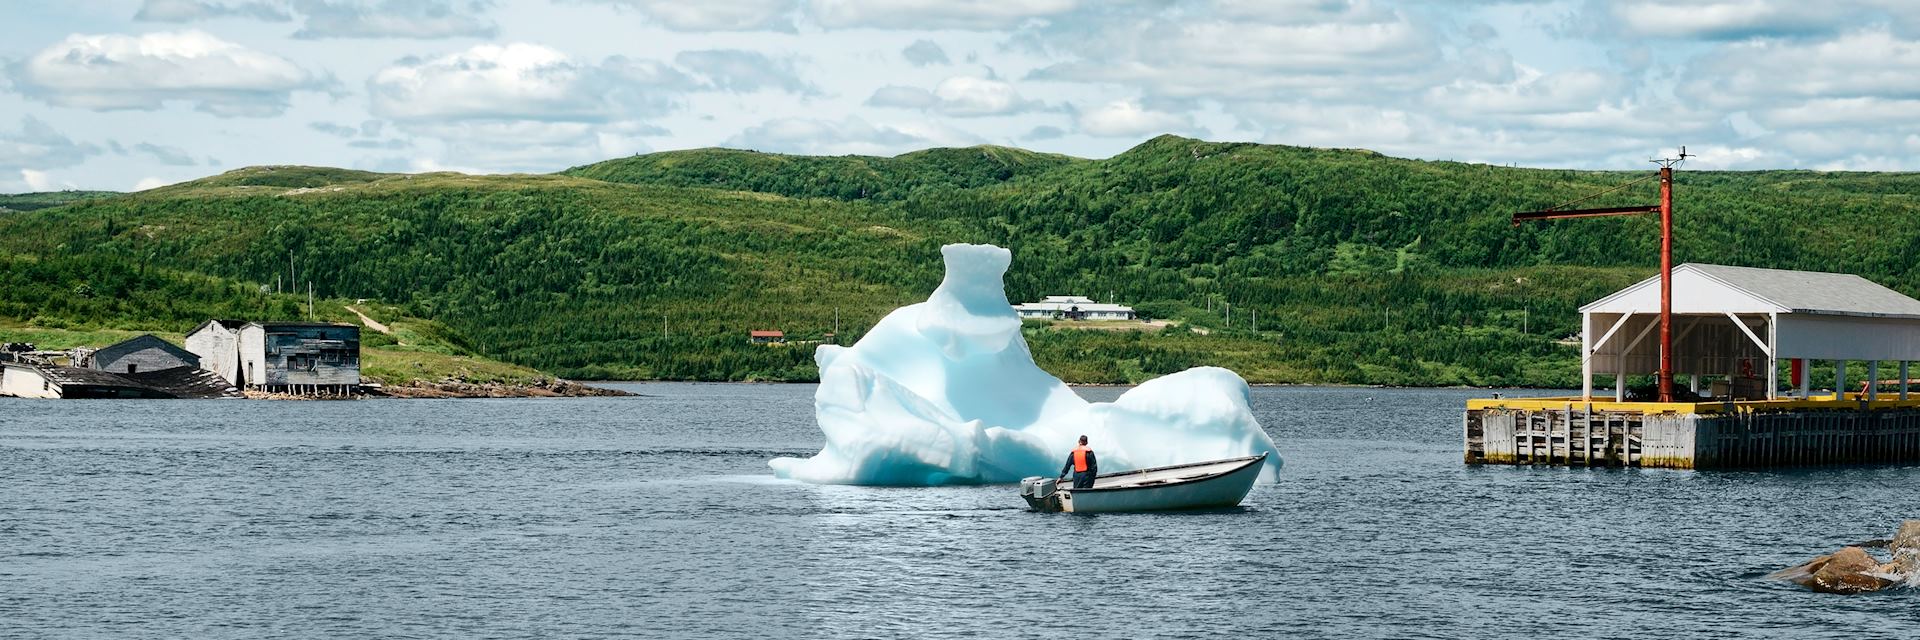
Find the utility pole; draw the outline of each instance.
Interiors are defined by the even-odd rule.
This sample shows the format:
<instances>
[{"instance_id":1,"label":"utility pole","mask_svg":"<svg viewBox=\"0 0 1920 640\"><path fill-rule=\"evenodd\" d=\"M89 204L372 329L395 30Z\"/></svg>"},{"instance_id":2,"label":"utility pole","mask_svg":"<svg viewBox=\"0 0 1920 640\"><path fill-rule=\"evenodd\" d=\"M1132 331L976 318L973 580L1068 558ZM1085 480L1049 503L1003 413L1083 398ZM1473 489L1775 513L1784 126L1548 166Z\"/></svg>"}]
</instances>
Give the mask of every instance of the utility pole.
<instances>
[{"instance_id":1,"label":"utility pole","mask_svg":"<svg viewBox=\"0 0 1920 640\"><path fill-rule=\"evenodd\" d=\"M314 307L314 301L313 284L309 280L308 285L309 311L309 322L315 321L316 317Z\"/></svg>"},{"instance_id":2,"label":"utility pole","mask_svg":"<svg viewBox=\"0 0 1920 640\"><path fill-rule=\"evenodd\" d=\"M1661 167L1657 175L1643 178L1545 210L1515 214L1511 220L1516 226L1525 221L1657 213L1661 216L1661 245L1660 266L1661 292L1660 327L1660 363L1657 378L1657 395L1660 402L1672 402L1673 356L1671 307L1672 303L1672 267L1673 169L1690 156L1682 146L1677 157L1649 160ZM1643 182L1654 177L1658 177L1660 201L1657 205L1645 205L1571 210L1562 208ZM1625 375L1626 371L1617 371L1617 375Z\"/></svg>"},{"instance_id":3,"label":"utility pole","mask_svg":"<svg viewBox=\"0 0 1920 640\"><path fill-rule=\"evenodd\" d=\"M663 311L662 316L662 334L663 340L668 338L668 322L667 313Z\"/></svg>"},{"instance_id":4,"label":"utility pole","mask_svg":"<svg viewBox=\"0 0 1920 640\"><path fill-rule=\"evenodd\" d=\"M1225 313L1226 327L1230 329L1231 327L1231 304L1223 302L1225 309Z\"/></svg>"},{"instance_id":5,"label":"utility pole","mask_svg":"<svg viewBox=\"0 0 1920 640\"><path fill-rule=\"evenodd\" d=\"M1258 319L1257 308L1252 311L1252 316L1251 327L1252 331L1257 333L1258 329L1257 317Z\"/></svg>"}]
</instances>

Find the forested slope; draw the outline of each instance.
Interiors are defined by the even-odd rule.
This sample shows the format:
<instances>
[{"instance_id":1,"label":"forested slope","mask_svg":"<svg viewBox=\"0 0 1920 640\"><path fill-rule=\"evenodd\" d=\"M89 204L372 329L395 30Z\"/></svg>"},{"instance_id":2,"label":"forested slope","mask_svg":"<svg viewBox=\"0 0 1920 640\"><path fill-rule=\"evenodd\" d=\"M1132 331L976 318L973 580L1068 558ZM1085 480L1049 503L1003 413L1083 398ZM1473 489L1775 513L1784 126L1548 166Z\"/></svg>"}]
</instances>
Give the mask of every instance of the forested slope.
<instances>
[{"instance_id":1,"label":"forested slope","mask_svg":"<svg viewBox=\"0 0 1920 640\"><path fill-rule=\"evenodd\" d=\"M157 190L0 216L0 260L35 266L0 291L0 319L182 331L208 313L260 304L258 288L293 269L324 298L374 298L439 323L476 352L574 377L804 380L813 377L809 347L749 347L746 330L778 327L803 340L834 330L851 339L893 307L922 298L940 278L939 244L990 241L1015 250L1009 296L1077 293L1129 303L1185 326L1150 334L1029 329L1029 341L1042 364L1076 382L1127 382L1204 363L1233 367L1255 381L1417 384L1570 384L1578 369L1573 350L1555 342L1575 331L1577 305L1652 273L1659 236L1651 216L1510 226L1507 215L1573 200L1651 173L1542 170L1394 159L1364 151L1205 142L1164 135L1107 160L1087 160L995 147L932 150L891 158L790 156L710 149L626 157L547 176L394 175L307 167L257 167ZM1685 261L1858 272L1910 293L1920 284L1912 257L1920 246L1920 174L1681 171L1678 189L1678 256ZM1655 185L1645 182L1580 206L1653 202ZM81 288L110 291L114 303L49 302Z\"/></svg>"}]
</instances>

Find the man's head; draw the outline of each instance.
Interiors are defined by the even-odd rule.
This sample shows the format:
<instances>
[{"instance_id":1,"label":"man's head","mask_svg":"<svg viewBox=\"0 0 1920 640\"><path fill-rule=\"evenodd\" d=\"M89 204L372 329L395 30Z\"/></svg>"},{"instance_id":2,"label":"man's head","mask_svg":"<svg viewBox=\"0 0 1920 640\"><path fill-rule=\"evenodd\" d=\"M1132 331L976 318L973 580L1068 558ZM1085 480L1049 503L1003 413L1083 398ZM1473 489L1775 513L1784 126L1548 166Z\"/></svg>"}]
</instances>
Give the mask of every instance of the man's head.
<instances>
[{"instance_id":1,"label":"man's head","mask_svg":"<svg viewBox=\"0 0 1920 640\"><path fill-rule=\"evenodd\" d=\"M1080 445L1084 445L1088 444L1088 437L1084 435L1079 436L1078 442Z\"/></svg>"}]
</instances>

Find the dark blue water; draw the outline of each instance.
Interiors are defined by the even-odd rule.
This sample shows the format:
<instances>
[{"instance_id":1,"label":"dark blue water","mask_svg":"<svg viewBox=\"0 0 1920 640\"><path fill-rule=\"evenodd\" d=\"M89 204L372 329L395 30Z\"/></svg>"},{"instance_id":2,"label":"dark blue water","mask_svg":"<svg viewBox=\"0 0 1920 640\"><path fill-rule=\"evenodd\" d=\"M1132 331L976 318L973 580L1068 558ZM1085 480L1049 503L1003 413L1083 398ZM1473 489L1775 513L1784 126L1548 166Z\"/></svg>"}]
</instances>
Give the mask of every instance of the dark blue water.
<instances>
[{"instance_id":1,"label":"dark blue water","mask_svg":"<svg viewBox=\"0 0 1920 640\"><path fill-rule=\"evenodd\" d=\"M1459 461L1459 412L1466 390L1255 389L1255 409L1287 458L1280 485L1257 487L1241 511L1208 514L1079 516L1025 512L1013 486L915 489L812 486L772 480L764 460L818 449L809 386L645 384L640 398L303 403L0 400L0 637L57 638L1044 637L1264 637L1397 638L1644 637L1920 637L1920 593L1908 591L1848 597L1814 594L1760 576L1857 539L1889 536L1901 518L1920 517L1920 467L1724 473L1464 467ZM1119 390L1083 389L1083 395L1106 400Z\"/></svg>"}]
</instances>

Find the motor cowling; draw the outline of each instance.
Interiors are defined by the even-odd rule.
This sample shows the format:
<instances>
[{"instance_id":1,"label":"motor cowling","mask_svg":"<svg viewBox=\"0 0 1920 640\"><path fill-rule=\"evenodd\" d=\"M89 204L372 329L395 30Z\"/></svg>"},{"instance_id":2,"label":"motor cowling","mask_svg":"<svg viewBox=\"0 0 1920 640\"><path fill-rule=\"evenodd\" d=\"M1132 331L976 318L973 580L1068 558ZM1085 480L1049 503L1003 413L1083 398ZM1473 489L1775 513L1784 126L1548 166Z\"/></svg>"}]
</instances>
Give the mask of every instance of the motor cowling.
<instances>
[{"instance_id":1,"label":"motor cowling","mask_svg":"<svg viewBox=\"0 0 1920 640\"><path fill-rule=\"evenodd\" d=\"M1037 499L1045 499L1049 497L1057 490L1058 478L1034 476L1023 479L1021 484L1022 490L1022 496Z\"/></svg>"}]
</instances>

